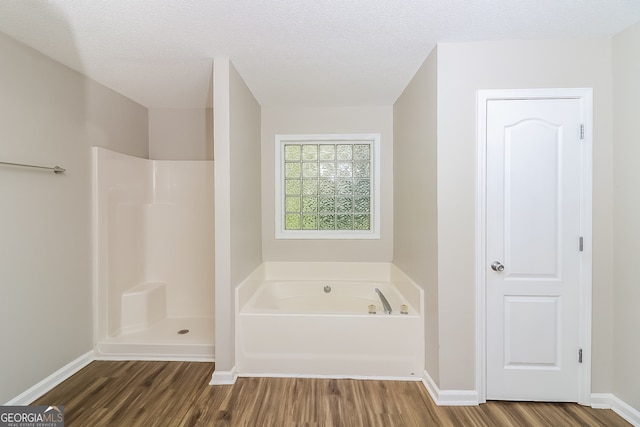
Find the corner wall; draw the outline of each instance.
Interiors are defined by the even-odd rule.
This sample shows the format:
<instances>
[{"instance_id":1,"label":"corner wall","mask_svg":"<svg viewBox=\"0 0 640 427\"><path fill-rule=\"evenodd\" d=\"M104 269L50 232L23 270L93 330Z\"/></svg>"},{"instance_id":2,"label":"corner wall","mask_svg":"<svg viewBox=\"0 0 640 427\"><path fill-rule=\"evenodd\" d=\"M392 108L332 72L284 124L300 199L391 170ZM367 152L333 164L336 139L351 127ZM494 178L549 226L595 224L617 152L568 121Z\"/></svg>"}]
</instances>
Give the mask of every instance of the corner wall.
<instances>
[{"instance_id":1,"label":"corner wall","mask_svg":"<svg viewBox=\"0 0 640 427\"><path fill-rule=\"evenodd\" d=\"M55 175L51 172L0 165L0 222L3 226L0 241L0 268L2 272L2 301L0 305L0 338L3 350L0 371L0 404L9 401L64 366L93 349L92 308L91 146L96 145L138 156L147 157L148 132L147 109L0 33L0 94L0 161L52 166L58 165L68 170L63 174Z\"/></svg>"},{"instance_id":2,"label":"corner wall","mask_svg":"<svg viewBox=\"0 0 640 427\"><path fill-rule=\"evenodd\" d=\"M215 219L215 347L216 370L213 383L232 381L235 359L235 287L262 262L261 233L260 107L255 98L229 60L223 58L214 60L214 143Z\"/></svg>"},{"instance_id":3,"label":"corner wall","mask_svg":"<svg viewBox=\"0 0 640 427\"><path fill-rule=\"evenodd\" d=\"M436 46L431 52L395 104L393 112L394 122L394 251L393 262L424 289L425 325L425 369L437 385L439 381L438 285L437 184L437 73L438 55Z\"/></svg>"},{"instance_id":4,"label":"corner wall","mask_svg":"<svg viewBox=\"0 0 640 427\"><path fill-rule=\"evenodd\" d=\"M262 241L265 261L309 261L390 262L393 255L393 111L391 106L373 107L267 107L262 109ZM381 195L381 238L364 240L335 240L323 239L311 240L275 239L275 134L340 134L343 133L381 133Z\"/></svg>"},{"instance_id":5,"label":"corner wall","mask_svg":"<svg viewBox=\"0 0 640 427\"><path fill-rule=\"evenodd\" d=\"M640 256L640 194L638 190L640 181L640 170L638 163L640 156L640 145L638 141L638 120L640 113L640 22L614 37L613 42L613 133L614 140L613 153L613 195L614 199L613 218L614 259L613 320L613 394L640 412L640 367L637 363L640 359L640 342L638 330L640 323L640 272L637 267Z\"/></svg>"},{"instance_id":6,"label":"corner wall","mask_svg":"<svg viewBox=\"0 0 640 427\"><path fill-rule=\"evenodd\" d=\"M261 189L261 142L260 138L261 120L261 108L257 101L234 66L230 63L230 108L231 162L231 196L232 262L231 277L233 286L237 285L249 275L263 260L262 253L261 204L262 200Z\"/></svg>"},{"instance_id":7,"label":"corner wall","mask_svg":"<svg viewBox=\"0 0 640 427\"><path fill-rule=\"evenodd\" d=\"M170 109L166 108L160 109L149 109L149 158L155 160L213 160L213 113L211 109L200 108L186 109Z\"/></svg>"}]
</instances>

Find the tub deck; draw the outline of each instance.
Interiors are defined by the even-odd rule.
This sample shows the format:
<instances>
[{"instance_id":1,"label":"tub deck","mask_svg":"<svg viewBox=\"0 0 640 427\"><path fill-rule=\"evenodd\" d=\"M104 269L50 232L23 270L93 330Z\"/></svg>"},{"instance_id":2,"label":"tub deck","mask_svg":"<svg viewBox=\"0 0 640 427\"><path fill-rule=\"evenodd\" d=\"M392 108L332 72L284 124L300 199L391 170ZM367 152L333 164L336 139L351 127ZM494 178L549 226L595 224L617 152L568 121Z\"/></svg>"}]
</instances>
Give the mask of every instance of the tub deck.
<instances>
[{"instance_id":1,"label":"tub deck","mask_svg":"<svg viewBox=\"0 0 640 427\"><path fill-rule=\"evenodd\" d=\"M401 295L393 284L389 282L375 281L364 282L360 281L303 281L265 281L242 309L240 313L249 314L277 314L300 315L369 315L369 306L373 305L377 314L385 313L381 301L374 289L379 288L391 304L394 316L400 314L401 306L405 305L410 315L418 315L418 310L412 307L408 300Z\"/></svg>"}]
</instances>

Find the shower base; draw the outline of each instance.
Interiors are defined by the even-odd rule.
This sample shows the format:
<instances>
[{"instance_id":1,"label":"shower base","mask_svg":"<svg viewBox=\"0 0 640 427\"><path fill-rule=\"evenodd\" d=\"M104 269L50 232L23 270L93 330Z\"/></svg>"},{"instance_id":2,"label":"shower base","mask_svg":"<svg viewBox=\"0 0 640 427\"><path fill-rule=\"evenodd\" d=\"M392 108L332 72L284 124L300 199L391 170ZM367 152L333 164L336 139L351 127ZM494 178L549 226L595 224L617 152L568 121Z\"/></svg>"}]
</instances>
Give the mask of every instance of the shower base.
<instances>
[{"instance_id":1,"label":"shower base","mask_svg":"<svg viewBox=\"0 0 640 427\"><path fill-rule=\"evenodd\" d=\"M214 361L214 318L197 317L197 318L169 318L158 321L149 328L143 331L118 335L105 338L96 344L96 360L161 360L184 361Z\"/></svg>"}]
</instances>

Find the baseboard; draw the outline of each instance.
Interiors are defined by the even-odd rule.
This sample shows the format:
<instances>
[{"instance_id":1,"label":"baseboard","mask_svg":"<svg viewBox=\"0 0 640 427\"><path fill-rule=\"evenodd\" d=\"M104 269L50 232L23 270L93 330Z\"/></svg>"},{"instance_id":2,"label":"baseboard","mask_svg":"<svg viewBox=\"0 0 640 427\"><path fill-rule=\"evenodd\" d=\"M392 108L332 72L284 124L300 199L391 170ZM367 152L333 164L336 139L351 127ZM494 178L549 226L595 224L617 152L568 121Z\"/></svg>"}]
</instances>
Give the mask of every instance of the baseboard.
<instances>
[{"instance_id":1,"label":"baseboard","mask_svg":"<svg viewBox=\"0 0 640 427\"><path fill-rule=\"evenodd\" d=\"M421 378L417 377L383 376L353 375L342 375L308 374L273 373L264 373L262 372L254 373L248 372L250 373L239 373L237 377L256 378L290 378L313 379L341 379L364 380L393 381L421 381Z\"/></svg>"},{"instance_id":2,"label":"baseboard","mask_svg":"<svg viewBox=\"0 0 640 427\"><path fill-rule=\"evenodd\" d=\"M39 382L5 404L9 406L22 406L31 404L35 400L43 395L86 366L94 360L94 351L92 350L74 360Z\"/></svg>"},{"instance_id":3,"label":"baseboard","mask_svg":"<svg viewBox=\"0 0 640 427\"><path fill-rule=\"evenodd\" d=\"M126 354L122 355L108 355L96 353L94 360L101 361L157 361L180 362L215 362L214 357L204 356L189 356L157 355L152 356L136 355L130 355Z\"/></svg>"},{"instance_id":4,"label":"baseboard","mask_svg":"<svg viewBox=\"0 0 640 427\"><path fill-rule=\"evenodd\" d=\"M475 406L479 404L478 395L476 390L440 390L427 371L423 371L423 377L422 382L432 398L435 404L439 406Z\"/></svg>"},{"instance_id":5,"label":"baseboard","mask_svg":"<svg viewBox=\"0 0 640 427\"><path fill-rule=\"evenodd\" d=\"M220 371L216 369L212 375L212 378L209 384L212 385L231 385L235 384L238 376L237 371L235 365L231 370L227 371Z\"/></svg>"},{"instance_id":6,"label":"baseboard","mask_svg":"<svg viewBox=\"0 0 640 427\"><path fill-rule=\"evenodd\" d=\"M610 393L591 393L591 407L598 409L610 409L619 415L634 426L639 427L640 425L640 412L612 394Z\"/></svg>"}]
</instances>

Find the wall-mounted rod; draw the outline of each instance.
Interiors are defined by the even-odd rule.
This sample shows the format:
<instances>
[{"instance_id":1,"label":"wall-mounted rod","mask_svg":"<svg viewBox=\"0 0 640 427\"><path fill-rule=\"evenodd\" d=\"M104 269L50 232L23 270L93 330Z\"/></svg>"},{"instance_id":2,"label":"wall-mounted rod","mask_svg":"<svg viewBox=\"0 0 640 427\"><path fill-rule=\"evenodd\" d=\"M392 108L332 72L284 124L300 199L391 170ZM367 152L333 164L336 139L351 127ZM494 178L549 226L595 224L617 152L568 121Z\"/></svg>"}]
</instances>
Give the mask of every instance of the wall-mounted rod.
<instances>
[{"instance_id":1,"label":"wall-mounted rod","mask_svg":"<svg viewBox=\"0 0 640 427\"><path fill-rule=\"evenodd\" d=\"M1 162L0 160L0 164L5 165L24 167L35 168L49 170L53 171L55 174L59 174L64 172L67 170L58 166L50 167L49 167L34 165L15 163L5 162Z\"/></svg>"}]
</instances>

